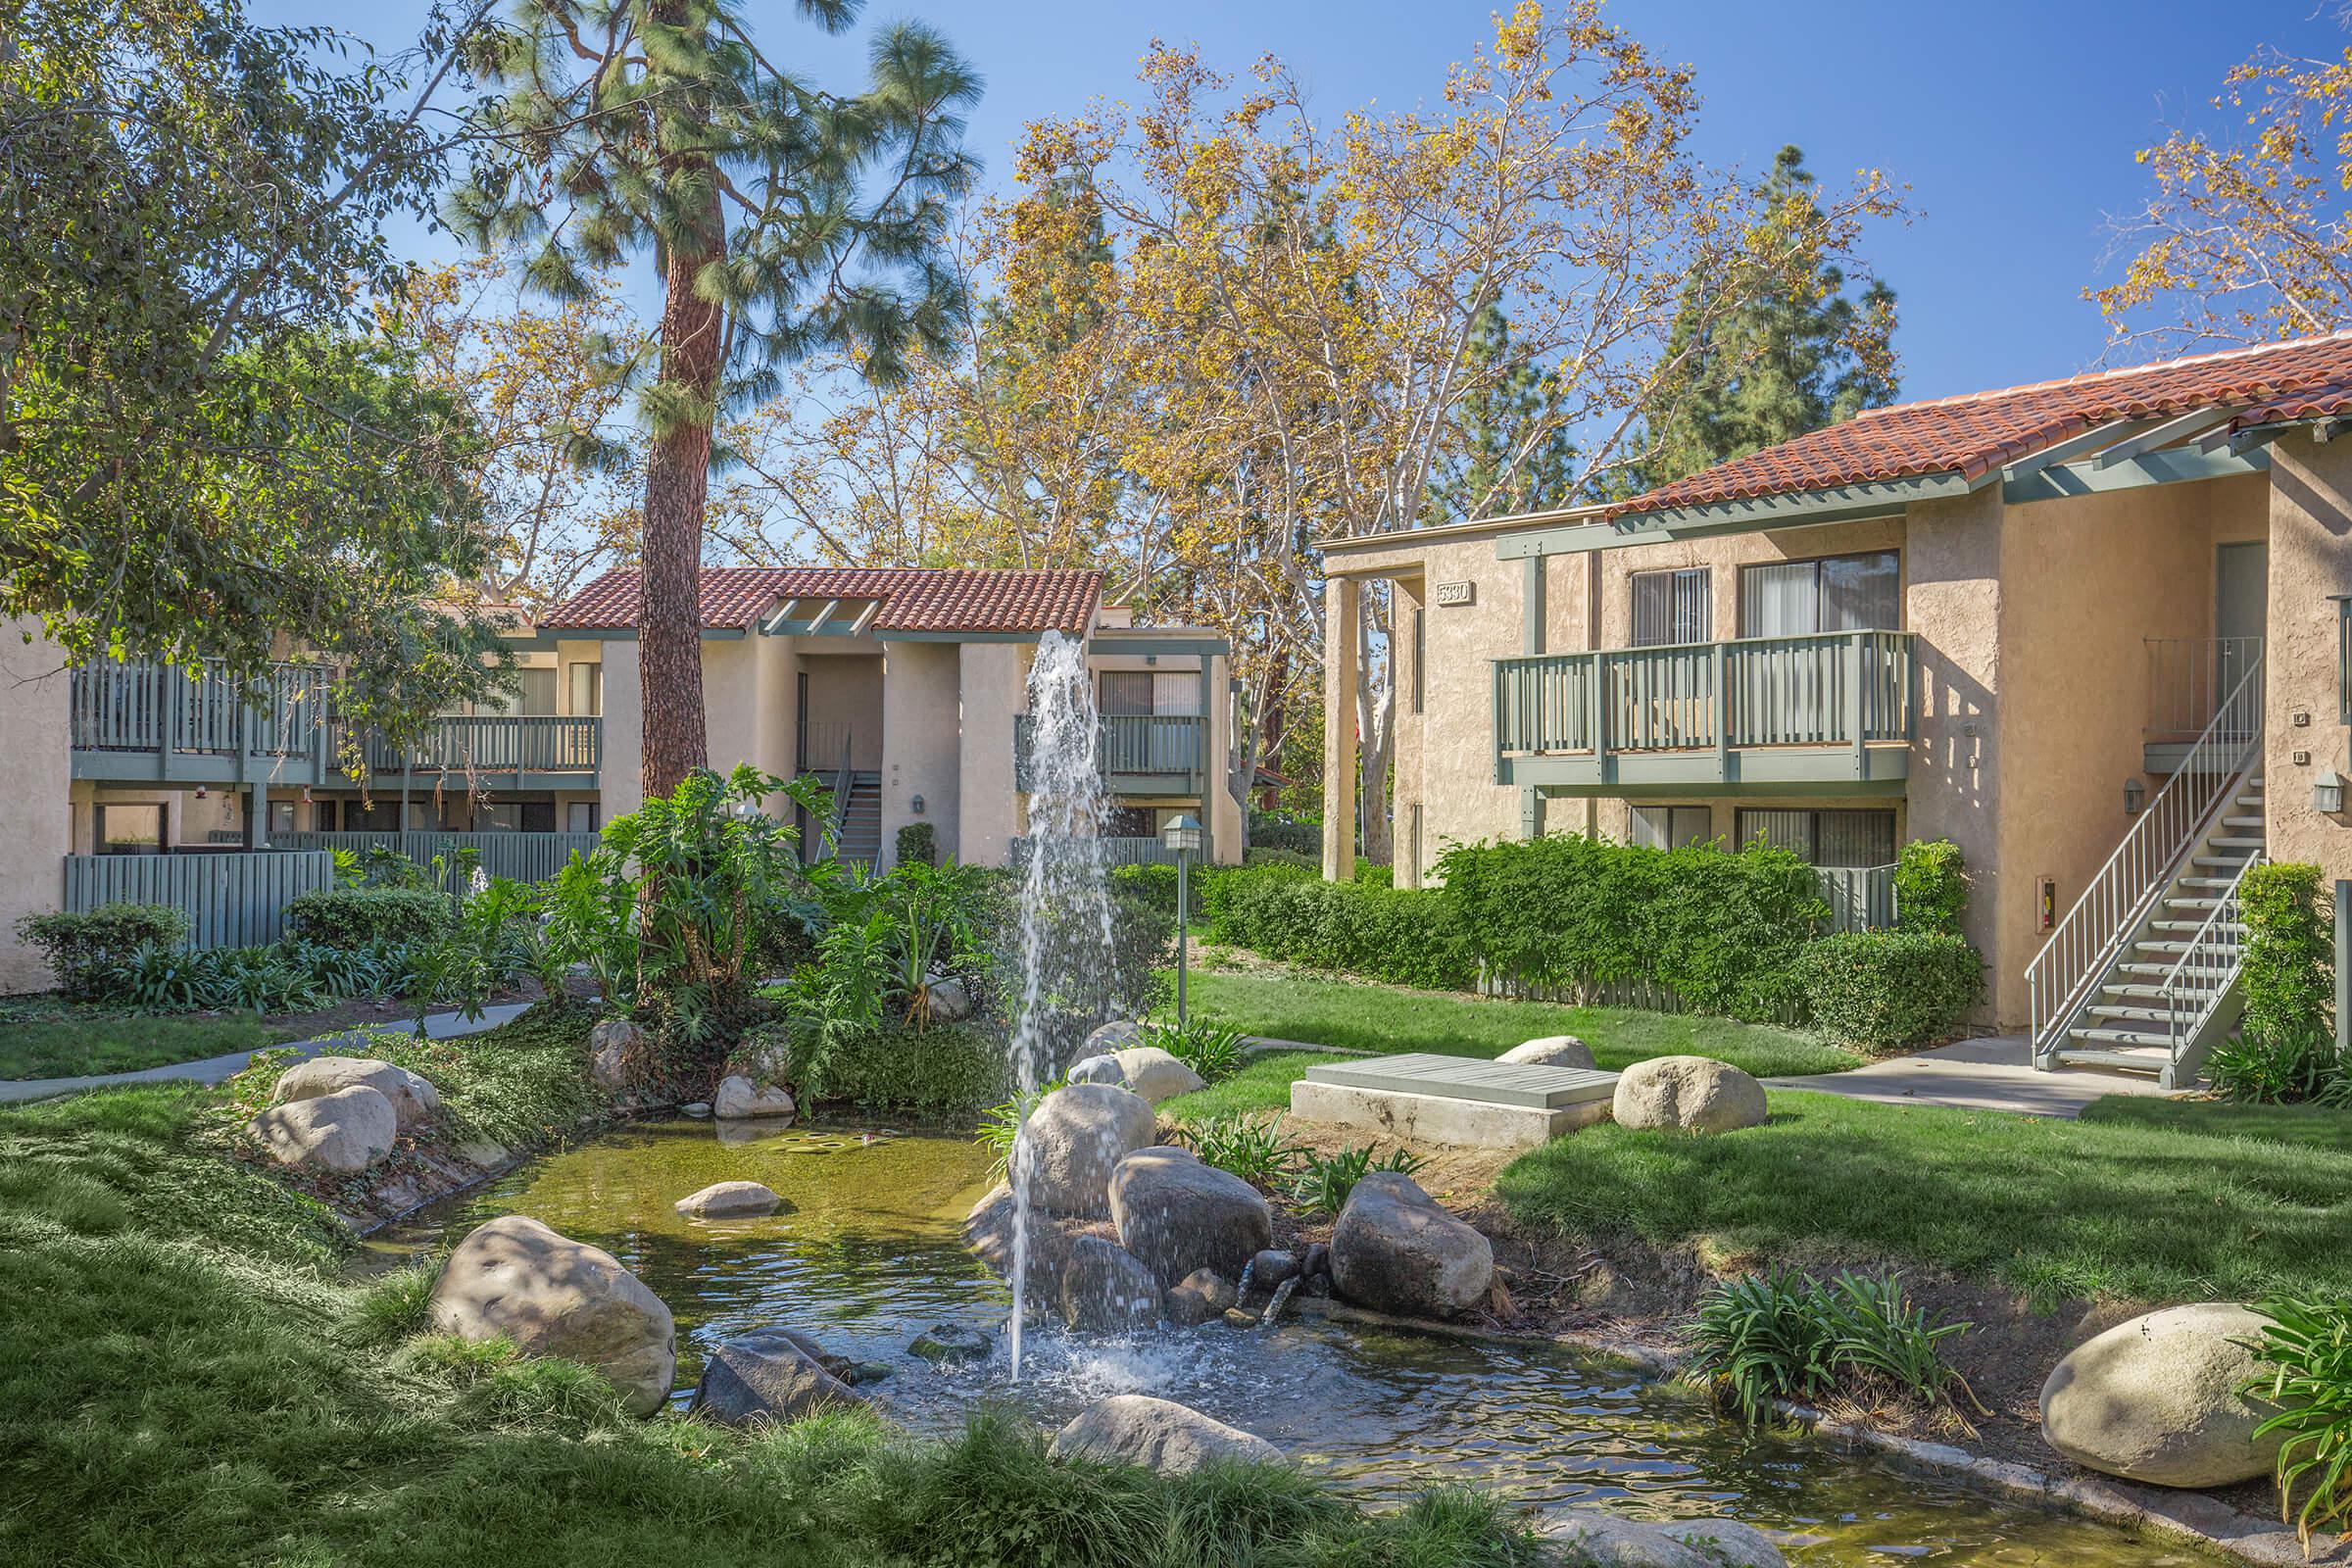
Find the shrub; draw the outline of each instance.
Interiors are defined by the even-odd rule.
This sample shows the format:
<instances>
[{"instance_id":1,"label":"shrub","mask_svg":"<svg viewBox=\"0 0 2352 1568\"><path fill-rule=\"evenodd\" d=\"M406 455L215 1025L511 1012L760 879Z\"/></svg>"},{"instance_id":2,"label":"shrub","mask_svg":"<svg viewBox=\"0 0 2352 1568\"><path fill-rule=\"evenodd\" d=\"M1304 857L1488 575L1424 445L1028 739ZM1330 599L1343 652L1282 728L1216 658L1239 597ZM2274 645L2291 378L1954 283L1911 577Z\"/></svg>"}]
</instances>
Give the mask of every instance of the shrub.
<instances>
[{"instance_id":1,"label":"shrub","mask_svg":"<svg viewBox=\"0 0 2352 1568\"><path fill-rule=\"evenodd\" d=\"M2291 1518L2307 1550L2313 1531L2352 1518L2352 1300L2303 1301L2274 1297L2257 1304L2255 1310L2270 1320L2252 1348L2261 1371L2243 1390L2278 1409L2256 1429L2255 1438L2284 1435L2275 1467L2284 1517ZM2304 1500L2298 1510L2294 1502L2299 1491Z\"/></svg>"},{"instance_id":2,"label":"shrub","mask_svg":"<svg viewBox=\"0 0 2352 1568\"><path fill-rule=\"evenodd\" d=\"M1907 1303L1898 1278L1840 1274L1827 1284L1775 1267L1769 1275L1753 1275L1712 1287L1700 1302L1686 1371L1706 1380L1751 1423L1766 1419L1774 1399L1813 1400L1842 1388L1871 1395L1886 1390L1933 1403L1945 1398L1959 1377L1943 1354L1940 1342L1969 1328L1967 1323L1933 1324L1924 1310Z\"/></svg>"},{"instance_id":3,"label":"shrub","mask_svg":"<svg viewBox=\"0 0 2352 1568\"><path fill-rule=\"evenodd\" d=\"M1362 885L1378 887L1391 887L1395 885L1393 864L1373 861L1359 855L1354 863L1353 880Z\"/></svg>"},{"instance_id":4,"label":"shrub","mask_svg":"<svg viewBox=\"0 0 2352 1568\"><path fill-rule=\"evenodd\" d=\"M1468 947L1467 967L1540 988L1584 989L1614 982L1646 981L1669 987L1695 1009L1759 1022L1787 1016L1802 1004L1792 965L1798 954L1829 913L1812 867L1788 852L1760 846L1735 854L1701 845L1663 851L1562 834L1516 842L1450 846L1438 861L1444 893Z\"/></svg>"},{"instance_id":5,"label":"shrub","mask_svg":"<svg viewBox=\"0 0 2352 1568\"><path fill-rule=\"evenodd\" d=\"M916 863L936 866L938 858L935 826L928 821L905 824L897 831L895 839L896 860L898 864Z\"/></svg>"},{"instance_id":6,"label":"shrub","mask_svg":"<svg viewBox=\"0 0 2352 1568\"><path fill-rule=\"evenodd\" d=\"M300 939L325 947L349 949L364 948L379 943L406 946L433 941L449 926L453 915L452 900L425 887L378 885L359 887L339 887L301 894L286 906L285 929Z\"/></svg>"},{"instance_id":7,"label":"shrub","mask_svg":"<svg viewBox=\"0 0 2352 1568\"><path fill-rule=\"evenodd\" d=\"M1177 904L1177 867L1168 864L1150 863L1125 865L1113 868L1108 876L1113 893L1126 896L1173 920ZM1194 916L1200 916L1201 901L1201 874L1196 869L1189 891L1194 905Z\"/></svg>"},{"instance_id":8,"label":"shrub","mask_svg":"<svg viewBox=\"0 0 2352 1568\"><path fill-rule=\"evenodd\" d=\"M1234 912L1234 900L1246 891L1274 880L1303 881L1320 880L1319 864L1277 862L1208 869L1200 879L1200 900L1211 941L1238 946L1250 946L1240 934L1243 917Z\"/></svg>"},{"instance_id":9,"label":"shrub","mask_svg":"<svg viewBox=\"0 0 2352 1568\"><path fill-rule=\"evenodd\" d=\"M1202 1163L1224 1170L1261 1189L1270 1189L1291 1176L1303 1150L1283 1137L1281 1113L1268 1116L1223 1115L1184 1124L1176 1135L1193 1149Z\"/></svg>"},{"instance_id":10,"label":"shrub","mask_svg":"<svg viewBox=\"0 0 2352 1568\"><path fill-rule=\"evenodd\" d=\"M1009 1065L1004 1042L989 1033L963 1025L937 1025L922 1031L880 1029L837 1038L829 1044L819 1085L809 1088L809 1098L842 1101L869 1112L903 1112L925 1120L944 1121L971 1116L1006 1094ZM801 1086L812 1033L804 1027L765 1024L746 1034L741 1054L773 1060L780 1055L795 1086Z\"/></svg>"},{"instance_id":11,"label":"shrub","mask_svg":"<svg viewBox=\"0 0 2352 1568\"><path fill-rule=\"evenodd\" d=\"M1814 1022L1832 1041L1873 1052L1901 1051L1949 1036L1984 996L1984 961L1978 951L1958 936L1897 930L1845 932L1817 939L1800 951L1792 969Z\"/></svg>"},{"instance_id":12,"label":"shrub","mask_svg":"<svg viewBox=\"0 0 2352 1568\"><path fill-rule=\"evenodd\" d=\"M1179 1024L1171 1020L1144 1023L1142 1043L1166 1051L1209 1083L1218 1082L1239 1069L1245 1057L1243 1033L1196 1015Z\"/></svg>"},{"instance_id":13,"label":"shrub","mask_svg":"<svg viewBox=\"0 0 2352 1568\"><path fill-rule=\"evenodd\" d=\"M1319 860L1322 842L1322 824L1320 820L1297 818L1282 813L1251 810L1249 817L1248 844L1252 849L1282 851Z\"/></svg>"},{"instance_id":14,"label":"shrub","mask_svg":"<svg viewBox=\"0 0 2352 1568\"><path fill-rule=\"evenodd\" d=\"M2328 1031L2308 1023L2298 1027L2247 1027L2235 1038L2218 1043L2209 1055L2204 1068L2217 1096L2227 1102L2259 1104L2314 1103L2352 1104L2352 1060L2345 1059Z\"/></svg>"},{"instance_id":15,"label":"shrub","mask_svg":"<svg viewBox=\"0 0 2352 1568\"><path fill-rule=\"evenodd\" d=\"M23 917L16 924L19 939L40 952L67 995L86 1000L95 998L99 975L143 948L171 949L186 939L190 929L189 917L176 906L117 901L80 912L60 911Z\"/></svg>"},{"instance_id":16,"label":"shrub","mask_svg":"<svg viewBox=\"0 0 2352 1568\"><path fill-rule=\"evenodd\" d=\"M1233 874L1214 891L1210 916L1212 941L1252 948L1266 956L1308 966L1349 972L1385 982L1438 989L1469 990L1477 978L1476 960L1453 905L1439 891L1394 889L1351 883L1326 883L1308 873L1273 865Z\"/></svg>"},{"instance_id":17,"label":"shrub","mask_svg":"<svg viewBox=\"0 0 2352 1568\"><path fill-rule=\"evenodd\" d=\"M1898 928L1908 931L1957 936L1961 934L1961 920L1968 897L1969 883L1959 847L1948 840L1922 840L1904 845L1894 874Z\"/></svg>"},{"instance_id":18,"label":"shrub","mask_svg":"<svg viewBox=\"0 0 2352 1568\"><path fill-rule=\"evenodd\" d=\"M2310 863L2278 862L2251 867L2240 882L2240 899L2247 934L2242 975L2245 1032L2281 1037L2329 1028L2332 999L2332 922L2321 900L2321 868Z\"/></svg>"},{"instance_id":19,"label":"shrub","mask_svg":"<svg viewBox=\"0 0 2352 1568\"><path fill-rule=\"evenodd\" d=\"M1370 1144L1324 1155L1310 1152L1305 1152L1292 1193L1295 1200L1307 1214L1338 1216L1360 1179L1375 1171L1391 1171L1413 1175L1427 1162L1400 1148L1376 1160Z\"/></svg>"},{"instance_id":20,"label":"shrub","mask_svg":"<svg viewBox=\"0 0 2352 1568\"><path fill-rule=\"evenodd\" d=\"M1320 874L1321 862L1319 850L1311 854L1271 847L1262 848L1254 845L1245 850L1242 863L1247 866L1285 865L1302 868Z\"/></svg>"}]
</instances>

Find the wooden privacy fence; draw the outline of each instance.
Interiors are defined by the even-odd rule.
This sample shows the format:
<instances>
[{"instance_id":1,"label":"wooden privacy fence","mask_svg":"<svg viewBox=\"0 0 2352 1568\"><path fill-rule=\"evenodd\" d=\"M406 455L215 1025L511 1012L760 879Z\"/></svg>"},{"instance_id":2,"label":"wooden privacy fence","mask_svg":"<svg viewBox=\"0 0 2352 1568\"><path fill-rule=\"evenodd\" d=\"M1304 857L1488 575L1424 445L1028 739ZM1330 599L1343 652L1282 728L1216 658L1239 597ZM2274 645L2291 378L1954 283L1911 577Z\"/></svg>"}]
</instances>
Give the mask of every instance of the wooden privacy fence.
<instances>
[{"instance_id":1,"label":"wooden privacy fence","mask_svg":"<svg viewBox=\"0 0 2352 1568\"><path fill-rule=\"evenodd\" d=\"M71 856L64 858L64 909L81 913L108 903L124 902L171 905L186 912L191 922L191 948L251 946L275 942L283 932L284 907L297 896L334 885L333 858L318 852L250 851L229 853L136 856Z\"/></svg>"},{"instance_id":2,"label":"wooden privacy fence","mask_svg":"<svg viewBox=\"0 0 2352 1568\"><path fill-rule=\"evenodd\" d=\"M420 865L428 866L439 856L454 867L461 850L478 851L478 866L486 874L533 884L554 879L575 852L585 855L596 849L601 836L593 832L519 832L363 831L318 832L278 833L274 842L286 849L300 852L345 850L364 856L378 845L395 850Z\"/></svg>"}]
</instances>

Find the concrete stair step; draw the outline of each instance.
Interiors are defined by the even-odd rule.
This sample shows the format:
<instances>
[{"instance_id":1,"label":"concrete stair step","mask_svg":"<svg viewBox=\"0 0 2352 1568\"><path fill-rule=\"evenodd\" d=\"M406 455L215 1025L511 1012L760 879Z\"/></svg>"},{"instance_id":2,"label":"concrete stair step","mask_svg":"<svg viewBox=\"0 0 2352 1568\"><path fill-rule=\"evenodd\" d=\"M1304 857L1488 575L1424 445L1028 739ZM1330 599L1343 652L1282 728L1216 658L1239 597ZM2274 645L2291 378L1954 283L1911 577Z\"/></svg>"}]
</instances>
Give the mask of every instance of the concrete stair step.
<instances>
[{"instance_id":1,"label":"concrete stair step","mask_svg":"<svg viewBox=\"0 0 2352 1568\"><path fill-rule=\"evenodd\" d=\"M2160 1075L2169 1063L2169 1054L2161 1051L2143 1054L2134 1052L2064 1047L2054 1053L2058 1061L2067 1066L2114 1068Z\"/></svg>"},{"instance_id":2,"label":"concrete stair step","mask_svg":"<svg viewBox=\"0 0 2352 1568\"><path fill-rule=\"evenodd\" d=\"M2121 999L2128 1003L2149 1003L2165 1000L2166 994L2161 984L2109 983L2101 987L2101 995ZM2185 984L2175 995L2186 1000L2200 1003L2215 994L2213 988Z\"/></svg>"},{"instance_id":3,"label":"concrete stair step","mask_svg":"<svg viewBox=\"0 0 2352 1568\"><path fill-rule=\"evenodd\" d=\"M2230 835L2216 837L2208 841L2210 847L2224 849L2240 849L2251 852L2263 849L2266 841L2261 838Z\"/></svg>"},{"instance_id":4,"label":"concrete stair step","mask_svg":"<svg viewBox=\"0 0 2352 1568\"><path fill-rule=\"evenodd\" d=\"M2067 1039L2093 1042L2097 1046L2120 1046L2148 1049L2163 1054L2169 1053L2170 1041L2165 1035L2146 1031L2107 1028L2079 1028L2069 1032Z\"/></svg>"},{"instance_id":5,"label":"concrete stair step","mask_svg":"<svg viewBox=\"0 0 2352 1568\"><path fill-rule=\"evenodd\" d=\"M2192 936L2208 928L2205 920L2157 920L2149 922L2149 930L2178 933ZM2212 929L2218 933L2242 935L2246 927L2239 921L2223 921L2213 924Z\"/></svg>"},{"instance_id":6,"label":"concrete stair step","mask_svg":"<svg viewBox=\"0 0 2352 1568\"><path fill-rule=\"evenodd\" d=\"M2240 855L2234 857L2200 855L2192 858L2190 864L2197 867L2230 870L2234 873L2245 865L2248 857ZM2218 846L2223 841L2215 841Z\"/></svg>"},{"instance_id":7,"label":"concrete stair step","mask_svg":"<svg viewBox=\"0 0 2352 1568\"><path fill-rule=\"evenodd\" d=\"M2181 888L2219 891L2225 891L2234 885L2234 877L2213 877L2185 876L2178 879L2176 886Z\"/></svg>"},{"instance_id":8,"label":"concrete stair step","mask_svg":"<svg viewBox=\"0 0 2352 1568\"><path fill-rule=\"evenodd\" d=\"M2133 950L2142 953L2154 953L2178 956L2188 952L2191 944L2185 941L2166 940L2142 940L2132 944Z\"/></svg>"},{"instance_id":9,"label":"concrete stair step","mask_svg":"<svg viewBox=\"0 0 2352 1568\"><path fill-rule=\"evenodd\" d=\"M2266 816L2259 812L2251 815L2237 814L2223 817L2224 827L2262 829L2266 824Z\"/></svg>"}]
</instances>

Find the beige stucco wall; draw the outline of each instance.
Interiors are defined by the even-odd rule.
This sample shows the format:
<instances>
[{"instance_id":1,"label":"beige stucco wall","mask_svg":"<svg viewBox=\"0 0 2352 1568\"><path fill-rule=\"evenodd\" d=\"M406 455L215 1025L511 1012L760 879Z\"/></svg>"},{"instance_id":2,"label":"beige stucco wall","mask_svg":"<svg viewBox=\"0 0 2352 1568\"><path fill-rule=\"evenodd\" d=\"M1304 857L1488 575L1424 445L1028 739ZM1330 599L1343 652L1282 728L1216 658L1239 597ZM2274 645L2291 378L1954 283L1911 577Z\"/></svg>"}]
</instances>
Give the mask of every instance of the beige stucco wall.
<instances>
[{"instance_id":1,"label":"beige stucco wall","mask_svg":"<svg viewBox=\"0 0 2352 1568\"><path fill-rule=\"evenodd\" d=\"M603 765L600 774L600 808L603 821L608 822L635 810L642 802L642 687L638 644L632 639L616 639L604 643L604 719L602 737Z\"/></svg>"},{"instance_id":2,"label":"beige stucco wall","mask_svg":"<svg viewBox=\"0 0 2352 1568\"><path fill-rule=\"evenodd\" d=\"M898 829L919 820L932 823L942 858L957 856L959 734L959 663L956 644L942 642L892 642L883 644L886 696L881 720L881 850L883 866L895 864ZM911 806L919 795L925 808L918 818Z\"/></svg>"},{"instance_id":3,"label":"beige stucco wall","mask_svg":"<svg viewBox=\"0 0 2352 1568\"><path fill-rule=\"evenodd\" d=\"M2352 763L2340 715L2337 662L2337 608L2328 596L2352 592L2352 440L2339 439L2323 445L2298 431L2274 443L2268 514L2269 551L2268 653L2265 775L2268 853L2273 859L2318 863L2327 882L2352 877L2352 815L2322 816L2312 807L2312 783L2323 767L2352 778ZM2297 751L2308 753L2308 763L2293 760Z\"/></svg>"},{"instance_id":4,"label":"beige stucco wall","mask_svg":"<svg viewBox=\"0 0 2352 1568\"><path fill-rule=\"evenodd\" d=\"M0 628L0 802L5 802L6 832L0 832L0 994L47 989L52 980L38 955L18 942L14 928L21 917L57 908L63 886L62 858L71 851L69 676L64 672L62 650L35 633L32 621L21 621Z\"/></svg>"},{"instance_id":5,"label":"beige stucco wall","mask_svg":"<svg viewBox=\"0 0 2352 1568\"><path fill-rule=\"evenodd\" d=\"M1025 707L1026 668L1032 650L1022 644L970 642L953 645L957 659L958 704L957 766L959 774L953 835L946 832L947 815L934 812L942 827L943 852L952 845L957 858L967 863L1000 866L1005 863L1010 841L1019 834L1020 813L1014 788L1013 715Z\"/></svg>"},{"instance_id":6,"label":"beige stucco wall","mask_svg":"<svg viewBox=\"0 0 2352 1568\"><path fill-rule=\"evenodd\" d=\"M852 743L852 765L856 771L879 771L884 765L887 694L884 658L877 656L871 644L851 643L842 639L808 639L801 641L802 668L808 674L808 718L811 724L848 724ZM831 759L810 759L818 771L828 771L837 765ZM848 651L835 653L826 644L836 644Z\"/></svg>"}]
</instances>

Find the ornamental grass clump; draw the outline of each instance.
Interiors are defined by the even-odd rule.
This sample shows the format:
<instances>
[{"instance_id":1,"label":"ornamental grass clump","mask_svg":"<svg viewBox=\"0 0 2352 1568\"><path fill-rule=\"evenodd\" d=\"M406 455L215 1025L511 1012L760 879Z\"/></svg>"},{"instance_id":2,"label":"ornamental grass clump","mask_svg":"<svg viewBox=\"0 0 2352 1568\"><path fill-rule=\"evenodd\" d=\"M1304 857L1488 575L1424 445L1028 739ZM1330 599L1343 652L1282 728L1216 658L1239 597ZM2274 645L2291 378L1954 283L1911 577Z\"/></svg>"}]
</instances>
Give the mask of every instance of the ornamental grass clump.
<instances>
[{"instance_id":1,"label":"ornamental grass clump","mask_svg":"<svg viewBox=\"0 0 2352 1568\"><path fill-rule=\"evenodd\" d=\"M1841 1273L1827 1282L1776 1268L1768 1272L1715 1285L1700 1303L1686 1371L1706 1381L1715 1395L1752 1425L1770 1417L1775 1399L1814 1402L1833 1396L1866 1398L1886 1396L1936 1405L1949 1405L1952 1390L1967 1387L1944 1354L1942 1343L1972 1326L1965 1323L1936 1324L1906 1299L1899 1277Z\"/></svg>"},{"instance_id":2,"label":"ornamental grass clump","mask_svg":"<svg viewBox=\"0 0 2352 1568\"><path fill-rule=\"evenodd\" d=\"M2250 1345L2260 1370L2241 1392L2278 1409L2255 1430L2256 1439L2279 1435L2283 1440L2275 1465L2283 1517L2294 1524L2307 1550L2314 1531L2352 1520L2352 1301L2273 1298L2256 1304L2254 1310L2267 1319L2260 1340Z\"/></svg>"},{"instance_id":3,"label":"ornamental grass clump","mask_svg":"<svg viewBox=\"0 0 2352 1568\"><path fill-rule=\"evenodd\" d=\"M1202 1163L1225 1171L1262 1190L1271 1190L1292 1177L1304 1151L1284 1136L1282 1115L1278 1113L1265 1117L1237 1114L1211 1117L1179 1127L1177 1136L1192 1148Z\"/></svg>"}]
</instances>

